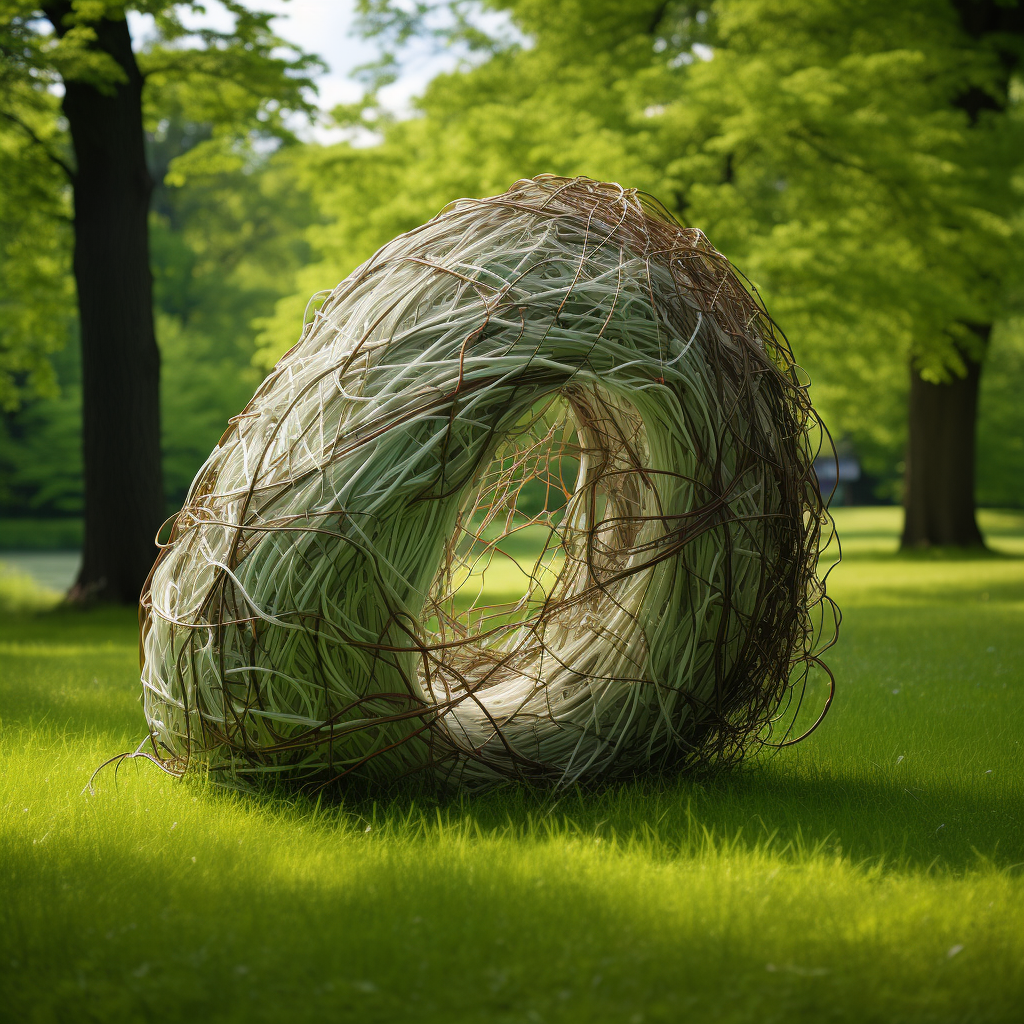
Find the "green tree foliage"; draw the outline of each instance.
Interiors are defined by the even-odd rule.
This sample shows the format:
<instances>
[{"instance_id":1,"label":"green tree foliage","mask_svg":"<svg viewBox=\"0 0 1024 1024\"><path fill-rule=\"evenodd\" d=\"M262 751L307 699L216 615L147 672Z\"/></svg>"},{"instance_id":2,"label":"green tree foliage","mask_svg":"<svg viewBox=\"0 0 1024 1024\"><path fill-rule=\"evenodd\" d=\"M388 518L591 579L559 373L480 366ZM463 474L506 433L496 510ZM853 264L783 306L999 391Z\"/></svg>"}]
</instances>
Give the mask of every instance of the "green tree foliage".
<instances>
[{"instance_id":1,"label":"green tree foliage","mask_svg":"<svg viewBox=\"0 0 1024 1024\"><path fill-rule=\"evenodd\" d=\"M150 161L156 182L151 223L158 333L163 353L164 450L169 495L177 500L231 413L241 408L259 376L249 365L253 319L259 328L257 367L264 371L296 340L310 294L333 286L385 241L427 219L456 196L495 194L516 178L548 171L618 180L654 192L682 219L703 228L761 290L814 381L813 392L835 434L849 438L885 494L896 495L906 439L907 363L913 358L931 380L949 379L961 372L964 354L987 354L971 324L996 323L981 384L978 499L985 504L1024 504L1024 322L1019 317L1024 143L1017 37L970 18L994 5L966 0L843 3L838 0L723 0L702 4L668 0L503 0L495 3L362 1L362 29L380 44L381 59L367 69L365 102L334 111L338 123L377 133L374 145L294 146L281 105L243 52L220 63L206 51L236 45L216 38L186 39L179 21L157 22L157 37L143 48ZM4 238L35 254L17 265L36 286L4 274L0 295L43 295L17 308L37 324L0 323L0 359L19 359L5 395L48 385L47 354L69 328L39 312L64 287L58 310L67 310L68 199L57 160L68 159L54 101L35 90L19 115L46 148L15 122L0 119L0 175L14 175L18 189L44 180L48 205L0 196ZM464 65L432 80L409 119L397 119L379 106L378 90L393 77L407 42L430 40L466 53ZM41 437L72 418L53 404L42 425L19 435ZM22 447L27 496L40 460ZM63 361L58 374L70 384L60 402L73 404L74 370ZM511 31L479 18L481 8L507 16ZM284 144L271 159L259 155L268 137ZM16 171L30 153L32 175ZM267 21L238 31L269 32Z\"/></svg>"},{"instance_id":2,"label":"green tree foliage","mask_svg":"<svg viewBox=\"0 0 1024 1024\"><path fill-rule=\"evenodd\" d=\"M70 183L75 173L74 156L56 91L64 80L85 80L109 89L124 78L124 73L107 54L94 50L95 24L106 18L124 18L126 4L101 0L79 0L70 4L40 4L23 0L1 0L0 5L0 355L0 408L13 411L25 397L54 394L55 380L49 354L62 347L69 336L74 287L70 272L73 214ZM308 73L318 66L314 58L278 50L285 44L269 30L270 15L251 12L237 2L225 5L236 18L234 32L192 31L182 22L182 11L202 11L202 5L146 1L128 6L154 17L154 37L137 56L146 79L147 117L157 123L171 117L205 126L201 145L185 147L172 175L179 185L190 171L240 165L256 139L292 138L285 121L291 111L311 112ZM61 38L48 28L47 15L59 15L67 7L68 29Z\"/></svg>"},{"instance_id":3,"label":"green tree foliage","mask_svg":"<svg viewBox=\"0 0 1024 1024\"><path fill-rule=\"evenodd\" d=\"M993 336L990 353L981 383L981 397L978 430L978 483L977 498L980 505L992 507L1024 507L1024 320L1014 319L999 325Z\"/></svg>"},{"instance_id":4,"label":"green tree foliage","mask_svg":"<svg viewBox=\"0 0 1024 1024\"><path fill-rule=\"evenodd\" d=\"M158 226L170 226L171 190L195 178L207 185L218 177L223 185L215 200L206 187L206 213L225 221L220 204L227 202L237 212L246 199L236 195L224 175L256 170L263 162L257 154L273 145L297 142L289 126L294 115L315 116L310 75L322 66L317 58L300 53L271 31L271 15L228 0L223 5L235 19L232 31L189 28L182 15L203 13L203 4L145 0L130 5L112 0L77 0L69 4L40 4L24 0L0 0L0 299L0 407L14 410L24 396L54 393L54 375L46 355L63 346L68 337L73 282L69 273L73 213L69 180L74 177L74 157L56 93L64 80L87 80L108 90L125 76L107 54L94 50L95 24L106 18L124 18L127 8L153 17L153 35L136 48L136 57L146 81L144 96L151 168L157 189ZM47 15L66 6L70 28L60 38L47 27ZM264 237L270 226L265 215L258 217ZM271 259L265 268L268 279L278 272ZM188 203L178 202L187 218ZM210 249L211 266L218 255ZM175 273L167 266L156 272Z\"/></svg>"},{"instance_id":5,"label":"green tree foliage","mask_svg":"<svg viewBox=\"0 0 1024 1024\"><path fill-rule=\"evenodd\" d=\"M290 288L295 272L309 260L309 247L302 233L314 217L307 195L297 188L292 168L297 153L290 147L265 158L254 158L241 167L192 174L183 186L161 185L155 191L150 229L157 334L162 358L161 389L163 466L169 511L179 506L195 474L223 432L227 420L245 405L262 376L253 365L253 318L270 313L275 302ZM0 414L0 515L80 515L82 508L81 451L81 366L76 347L70 344L49 358L60 393L24 399L19 409ZM150 134L150 163L156 173L171 163L194 139L210 130L161 119ZM65 265L63 283L72 287Z\"/></svg>"},{"instance_id":6,"label":"green tree foliage","mask_svg":"<svg viewBox=\"0 0 1024 1024\"><path fill-rule=\"evenodd\" d=\"M375 85L386 79L403 41L435 35L476 48L477 62L434 80L418 103L420 116L399 121L378 115L372 87L363 106L336 112L379 132L381 144L363 149L345 145L307 153L306 179L329 223L311 229L308 238L319 258L299 276L299 287L262 326L263 366L293 343L308 295L333 284L387 239L429 217L454 196L494 194L518 177L548 171L613 179L650 190L686 221L701 227L755 281L814 379L814 394L835 433L851 437L868 469L896 488L906 435L907 364L912 358L927 378L940 382L962 372L964 356L982 357L985 347L971 326L1007 320L1018 298L1024 141L1014 36L978 29L950 0L846 4L836 0L721 0L713 4L615 2L611 0L510 0L490 5L508 13L525 42L480 41L464 3L403 5L365 0L364 28L382 41ZM982 445L1006 451L983 455L983 473L1005 471L1015 439L985 427ZM1004 390L985 381L985 404L1004 402ZM1024 503L1024 481L998 491ZM1000 359L998 373L1016 365Z\"/></svg>"},{"instance_id":7,"label":"green tree foliage","mask_svg":"<svg viewBox=\"0 0 1024 1024\"><path fill-rule=\"evenodd\" d=\"M964 372L964 357L985 358L985 347L970 325L987 325L1007 317L1016 291L1022 192L1018 175L1024 150L1024 118L1008 96L1012 41L993 33L968 34L956 6L943 0L915 0L895 5L874 0L849 8L835 0L751 0L718 4L716 58L693 67L684 96L665 112L666 130L680 155L669 169L688 182L689 214L756 279L817 382L818 400L837 429L853 436L871 468L883 474L904 444L907 362L912 358L925 378L939 383Z\"/></svg>"},{"instance_id":8,"label":"green tree foliage","mask_svg":"<svg viewBox=\"0 0 1024 1024\"><path fill-rule=\"evenodd\" d=\"M26 397L55 394L56 382L49 356L65 344L73 317L74 293L69 274L70 198L67 180L50 147L59 145L56 116L56 97L23 94L16 113L8 108L0 118L0 410L14 411ZM5 66L0 63L0 94L7 89L18 92L17 84L6 81Z\"/></svg>"},{"instance_id":9,"label":"green tree foliage","mask_svg":"<svg viewBox=\"0 0 1024 1024\"><path fill-rule=\"evenodd\" d=\"M157 332L164 367L161 381L165 486L170 507L179 507L196 472L225 429L227 419L242 409L262 378L253 362L253 319L270 313L276 301L292 287L295 272L309 260L309 247L302 233L314 217L307 195L296 186L292 165L296 154L287 149L254 164L205 174L192 173L184 186L167 186L156 191L151 226Z\"/></svg>"},{"instance_id":10,"label":"green tree foliage","mask_svg":"<svg viewBox=\"0 0 1024 1024\"><path fill-rule=\"evenodd\" d=\"M534 42L487 40L471 27L468 4L419 5L411 15L403 6L381 2L364 4L364 30L380 39L385 58L374 69L365 103L334 112L342 123L370 128L382 138L378 145L358 148L347 144L307 151L303 182L315 195L326 222L310 229L308 238L319 258L299 276L296 294L280 303L274 317L264 322L260 340L265 368L294 342L309 295L331 286L388 239L423 222L457 196L501 193L515 179L543 172L579 173L656 188L662 181L644 150L646 126L644 90L638 83L651 68L654 38L650 27L662 3L563 2L514 5L515 24ZM444 45L467 43L481 63L469 60L466 68L436 77L416 104L422 116L397 120L377 106L376 88L388 81L394 56L411 35L431 34L430 20L441 6L451 15L437 32Z\"/></svg>"},{"instance_id":11,"label":"green tree foliage","mask_svg":"<svg viewBox=\"0 0 1024 1024\"><path fill-rule=\"evenodd\" d=\"M313 116L310 74L319 68L318 60L292 49L270 29L271 16L232 2L224 4L235 21L229 32L188 29L184 16L202 12L202 5L149 1L127 6L153 18L147 38L135 41L135 56L145 80L143 95L148 161L155 184L150 230L158 336L162 350L163 451L169 501L179 501L199 464L259 381L251 365L250 322L287 288L288 274L307 257L297 230L309 220L301 197L283 179L281 170L297 140L290 129L296 115ZM108 55L95 49L98 25L125 17L125 4L93 1L46 5L4 0L0 4L0 375L1 508L8 514L58 514L81 510L81 366L77 352L55 352L76 335L71 260L75 158L57 95L61 81L86 80L102 90L115 89L125 73ZM46 27L50 14L66 29L61 36Z\"/></svg>"},{"instance_id":12,"label":"green tree foliage","mask_svg":"<svg viewBox=\"0 0 1024 1024\"><path fill-rule=\"evenodd\" d=\"M45 365L60 384L52 396L25 397L18 409L0 412L0 515L16 517L80 516L82 509L81 391L80 361L76 345L67 345L49 356Z\"/></svg>"}]
</instances>

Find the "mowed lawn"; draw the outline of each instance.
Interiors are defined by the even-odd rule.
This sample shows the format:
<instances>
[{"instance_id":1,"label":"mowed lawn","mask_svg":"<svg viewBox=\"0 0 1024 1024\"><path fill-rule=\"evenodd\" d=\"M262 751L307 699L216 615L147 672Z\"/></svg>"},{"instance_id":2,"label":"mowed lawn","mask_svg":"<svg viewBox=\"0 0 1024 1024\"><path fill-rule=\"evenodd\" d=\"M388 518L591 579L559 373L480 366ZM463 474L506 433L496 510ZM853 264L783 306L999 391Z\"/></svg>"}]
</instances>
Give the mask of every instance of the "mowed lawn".
<instances>
[{"instance_id":1,"label":"mowed lawn","mask_svg":"<svg viewBox=\"0 0 1024 1024\"><path fill-rule=\"evenodd\" d=\"M192 777L178 782L141 763L99 774L94 796L82 792L96 765L142 738L134 617L128 610L5 617L0 629L0 1019L15 1021L605 1022L820 1021L880 1022L1020 1022L1024 1011L1024 516L989 512L982 521L1000 557L895 557L896 509L839 512L846 558L829 579L845 615L840 643L830 656L839 685L832 715L806 743L710 781L637 783L594 794L548 796L515 789L450 804L405 798L330 806L239 796Z\"/></svg>"}]
</instances>

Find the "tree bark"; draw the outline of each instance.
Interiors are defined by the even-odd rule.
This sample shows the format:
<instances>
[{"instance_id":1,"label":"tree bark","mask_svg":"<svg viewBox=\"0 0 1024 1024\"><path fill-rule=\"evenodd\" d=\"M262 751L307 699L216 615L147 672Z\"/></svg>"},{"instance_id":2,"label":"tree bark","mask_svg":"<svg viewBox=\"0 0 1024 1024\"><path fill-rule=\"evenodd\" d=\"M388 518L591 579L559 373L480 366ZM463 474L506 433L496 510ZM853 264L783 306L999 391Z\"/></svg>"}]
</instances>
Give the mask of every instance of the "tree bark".
<instances>
[{"instance_id":1,"label":"tree bark","mask_svg":"<svg viewBox=\"0 0 1024 1024\"><path fill-rule=\"evenodd\" d=\"M942 546L976 547L985 545L975 516L975 439L981 363L963 354L967 370L966 376L944 384L935 384L924 380L912 365L909 410L909 436L906 462L904 496L905 521L901 544L902 550ZM986 341L991 327L974 328Z\"/></svg>"},{"instance_id":2,"label":"tree bark","mask_svg":"<svg viewBox=\"0 0 1024 1024\"><path fill-rule=\"evenodd\" d=\"M63 107L75 150L74 201L74 266L80 318L83 380L84 544L82 569L68 596L71 601L105 600L135 604L157 552L153 540L165 514L160 457L159 356L154 332L148 234L148 215L152 183L146 166L142 113L143 79L136 64L127 23L123 18L95 22L95 48L109 54L124 72L124 79L102 89L86 82L67 80ZM61 3L43 7L58 33L64 34L71 4Z\"/></svg>"}]
</instances>

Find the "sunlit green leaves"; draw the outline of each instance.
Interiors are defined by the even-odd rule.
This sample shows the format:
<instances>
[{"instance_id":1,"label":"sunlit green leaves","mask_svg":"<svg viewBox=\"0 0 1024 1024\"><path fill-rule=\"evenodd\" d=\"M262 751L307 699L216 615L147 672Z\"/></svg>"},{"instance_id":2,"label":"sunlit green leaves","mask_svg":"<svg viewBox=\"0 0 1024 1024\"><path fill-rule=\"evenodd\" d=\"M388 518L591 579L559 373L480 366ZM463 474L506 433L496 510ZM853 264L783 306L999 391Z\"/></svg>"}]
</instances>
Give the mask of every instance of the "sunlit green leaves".
<instances>
[{"instance_id":1,"label":"sunlit green leaves","mask_svg":"<svg viewBox=\"0 0 1024 1024\"><path fill-rule=\"evenodd\" d=\"M23 104L17 120L0 116L0 410L14 410L26 396L54 393L56 384L48 356L65 343L71 321L75 293L69 276L70 202L66 177L50 156L48 147L59 148L60 141L53 128L53 112L40 103L41 110Z\"/></svg>"},{"instance_id":2,"label":"sunlit green leaves","mask_svg":"<svg viewBox=\"0 0 1024 1024\"><path fill-rule=\"evenodd\" d=\"M963 372L963 354L985 356L974 325L1000 322L1020 307L1024 132L1018 62L1024 35L965 30L958 8L947 0L869 1L854 5L835 0L719 0L715 3L621 3L614 0L500 0L485 7L507 13L525 41L505 40L483 64L436 77L418 103L421 118L370 122L384 142L362 151L344 147L312 156L310 166L341 169L312 174L311 186L333 224L309 236L323 260L300 279L301 288L328 287L393 234L424 220L455 196L499 193L517 177L552 172L618 180L651 191L689 223L700 227L760 288L814 381L814 394L835 433L852 436L867 467L881 477L894 477L905 433L905 397L910 359L928 379L940 381ZM407 5L368 0L362 5L366 30L394 54L416 37L458 36L453 11L466 18L471 7L438 2ZM283 301L262 335L268 364L294 340L304 295Z\"/></svg>"}]
</instances>

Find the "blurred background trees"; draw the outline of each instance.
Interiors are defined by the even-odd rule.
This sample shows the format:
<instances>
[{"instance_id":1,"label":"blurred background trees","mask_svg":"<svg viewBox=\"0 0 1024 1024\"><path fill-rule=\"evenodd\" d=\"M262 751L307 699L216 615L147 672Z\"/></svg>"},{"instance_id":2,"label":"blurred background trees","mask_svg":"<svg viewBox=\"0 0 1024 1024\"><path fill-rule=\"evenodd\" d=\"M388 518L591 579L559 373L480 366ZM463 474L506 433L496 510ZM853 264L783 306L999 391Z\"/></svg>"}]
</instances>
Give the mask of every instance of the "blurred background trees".
<instances>
[{"instance_id":1,"label":"blurred background trees","mask_svg":"<svg viewBox=\"0 0 1024 1024\"><path fill-rule=\"evenodd\" d=\"M152 36L143 47L132 39L124 4L107 0L56 0L44 4L5 0L0 7L3 92L0 109L7 131L19 138L28 159L13 158L22 190L39 192L42 207L70 206L71 269L77 294L84 536L81 570L69 596L74 600L135 601L156 553L154 539L166 512L161 460L160 359L154 328L150 227L154 155L159 161L159 146L146 146L146 121L151 123L150 141L195 139L174 172L181 181L188 170L238 164L257 138L288 139L283 116L290 111L311 112L309 71L317 67L316 59L291 52L269 29L269 18L228 0L224 5L234 21L230 31L186 28L180 13L200 5L148 0L134 6L152 19ZM35 339L31 324L47 315L42 313L4 339L11 366L7 405L14 406L25 387L38 391L48 383L39 363L52 342ZM24 217L18 235L30 246ZM184 131L166 131L176 118Z\"/></svg>"},{"instance_id":2,"label":"blurred background trees","mask_svg":"<svg viewBox=\"0 0 1024 1024\"><path fill-rule=\"evenodd\" d=\"M163 471L169 510L179 502L196 469L267 369L297 338L310 294L330 288L389 238L420 223L459 195L495 194L520 177L547 171L617 180L653 192L683 221L702 228L757 286L813 380L812 392L832 431L865 469L870 499L909 501L905 545L976 543L974 503L1024 506L1024 322L1021 239L1024 224L1023 7L1009 0L864 0L721 0L705 4L652 0L503 0L499 2L362 0L357 28L375 48L362 102L331 112L353 141L330 145L297 141L286 112L310 109L299 87L315 69L302 54L279 59L269 22L234 3L235 35L195 37L168 14L137 52L143 71L147 162L155 185L149 218L156 330L163 361ZM64 515L81 507L81 471L76 460L79 381L69 263L71 199L61 166L72 158L53 91L19 80L18 122L0 118L0 227L3 231L0 342L0 515ZM413 44L466 53L462 65L431 80L409 116L397 116L379 100Z\"/></svg>"}]
</instances>

